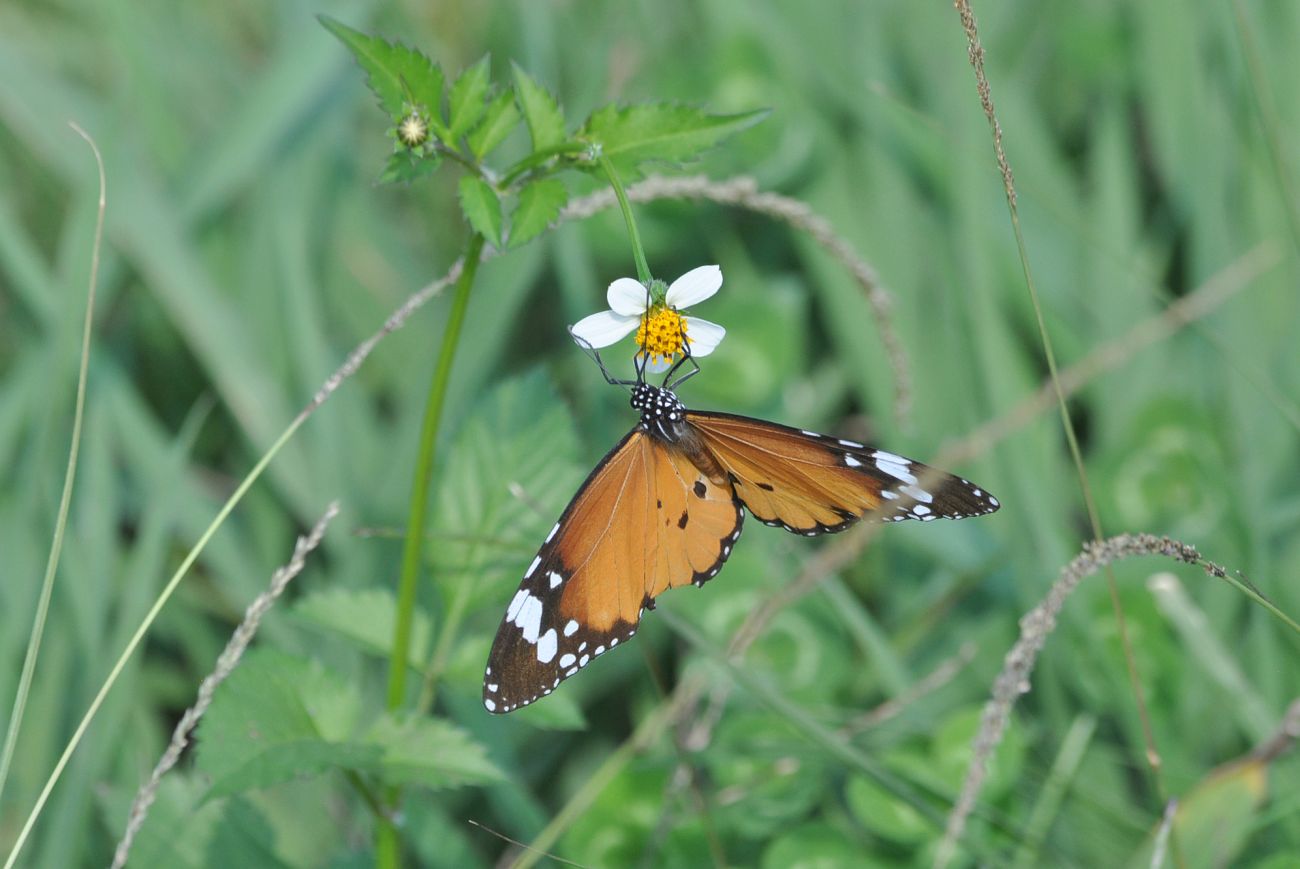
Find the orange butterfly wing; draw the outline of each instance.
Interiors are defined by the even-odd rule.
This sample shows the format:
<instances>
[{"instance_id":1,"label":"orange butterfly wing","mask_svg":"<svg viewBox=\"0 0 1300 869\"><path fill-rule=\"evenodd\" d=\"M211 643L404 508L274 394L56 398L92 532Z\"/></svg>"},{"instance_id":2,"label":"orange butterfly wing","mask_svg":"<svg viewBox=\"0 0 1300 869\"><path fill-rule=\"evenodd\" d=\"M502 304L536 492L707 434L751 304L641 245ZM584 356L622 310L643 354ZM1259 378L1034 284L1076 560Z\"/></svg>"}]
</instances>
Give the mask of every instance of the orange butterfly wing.
<instances>
[{"instance_id":1,"label":"orange butterfly wing","mask_svg":"<svg viewBox=\"0 0 1300 869\"><path fill-rule=\"evenodd\" d=\"M666 589L690 583L700 585L717 574L740 534L744 514L729 485L715 483L693 465L685 455L637 427L609 452L585 481L528 568L498 630L489 657L482 697L486 710L503 714L551 693L560 682L635 633L642 610Z\"/></svg>"},{"instance_id":2,"label":"orange butterfly wing","mask_svg":"<svg viewBox=\"0 0 1300 869\"><path fill-rule=\"evenodd\" d=\"M897 455L852 442L765 421L723 413L687 411L686 420L730 476L738 499L762 522L808 536L843 530L877 508L882 522L909 519L962 518L992 513L1000 507L998 500L970 482Z\"/></svg>"}]
</instances>

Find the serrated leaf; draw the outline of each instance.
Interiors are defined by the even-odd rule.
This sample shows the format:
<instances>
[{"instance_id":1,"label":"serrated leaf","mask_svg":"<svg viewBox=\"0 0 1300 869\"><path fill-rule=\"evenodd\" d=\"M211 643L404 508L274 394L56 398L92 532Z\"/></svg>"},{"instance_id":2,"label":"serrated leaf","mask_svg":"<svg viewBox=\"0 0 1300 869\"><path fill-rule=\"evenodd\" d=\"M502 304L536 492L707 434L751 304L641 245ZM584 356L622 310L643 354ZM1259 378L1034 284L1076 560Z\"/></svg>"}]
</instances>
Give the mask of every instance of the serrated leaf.
<instances>
[{"instance_id":1,"label":"serrated leaf","mask_svg":"<svg viewBox=\"0 0 1300 869\"><path fill-rule=\"evenodd\" d=\"M378 747L382 752L368 769L388 785L418 784L430 788L441 788L498 781L504 778L500 770L487 758L485 749L465 732L441 719L403 715L386 715L379 719L364 737L365 743Z\"/></svg>"},{"instance_id":2,"label":"serrated leaf","mask_svg":"<svg viewBox=\"0 0 1300 869\"><path fill-rule=\"evenodd\" d=\"M391 154L378 179L380 183L403 183L413 181L431 174L440 166L441 160L435 155L420 155L404 149Z\"/></svg>"},{"instance_id":3,"label":"serrated leaf","mask_svg":"<svg viewBox=\"0 0 1300 869\"><path fill-rule=\"evenodd\" d=\"M336 767L363 768L380 754L376 746L345 742L355 725L360 700L354 688L316 663L275 651L257 650L248 654L218 690L199 728L197 765L214 782L206 798L210 799L256 788L261 788Z\"/></svg>"},{"instance_id":4,"label":"serrated leaf","mask_svg":"<svg viewBox=\"0 0 1300 869\"><path fill-rule=\"evenodd\" d=\"M427 109L430 127L443 141L447 142L447 129L442 119L443 74L439 66L423 54L409 47L360 32L326 15L319 15L318 20L352 52L357 62L367 74L367 85L376 95L383 110L396 122L403 116L408 98Z\"/></svg>"},{"instance_id":5,"label":"serrated leaf","mask_svg":"<svg viewBox=\"0 0 1300 869\"><path fill-rule=\"evenodd\" d=\"M490 56L486 55L481 59L461 72L451 90L449 102L449 136L452 141L457 141L474 126L483 115L490 82Z\"/></svg>"},{"instance_id":6,"label":"serrated leaf","mask_svg":"<svg viewBox=\"0 0 1300 869\"><path fill-rule=\"evenodd\" d=\"M499 249L501 245L503 222L501 204L494 190L487 183L477 176L465 175L459 183L459 198L463 213L472 228L485 237L490 244Z\"/></svg>"},{"instance_id":7,"label":"serrated leaf","mask_svg":"<svg viewBox=\"0 0 1300 869\"><path fill-rule=\"evenodd\" d=\"M524 244L545 230L558 216L568 198L567 190L562 183L555 179L541 179L528 184L520 191L518 205L512 214L509 247L514 248Z\"/></svg>"},{"instance_id":8,"label":"serrated leaf","mask_svg":"<svg viewBox=\"0 0 1300 869\"><path fill-rule=\"evenodd\" d=\"M477 159L481 159L497 147L513 130L520 120L520 114L515 102L515 94L510 88L497 94L488 105L481 121L467 137L467 141L472 152Z\"/></svg>"},{"instance_id":9,"label":"serrated leaf","mask_svg":"<svg viewBox=\"0 0 1300 869\"><path fill-rule=\"evenodd\" d=\"M356 644L366 651L381 656L387 656L391 650L396 608L395 599L389 590L376 588L359 590L332 588L309 594L299 601L293 609L295 615L319 627L332 631ZM430 649L431 623L426 613L417 608L413 613L409 665L420 670L427 662Z\"/></svg>"},{"instance_id":10,"label":"serrated leaf","mask_svg":"<svg viewBox=\"0 0 1300 869\"><path fill-rule=\"evenodd\" d=\"M565 141L565 124L563 115L557 101L548 90L533 79L517 64L513 64L513 73L518 99L529 129L534 151L560 144Z\"/></svg>"},{"instance_id":11,"label":"serrated leaf","mask_svg":"<svg viewBox=\"0 0 1300 869\"><path fill-rule=\"evenodd\" d=\"M682 163L696 158L725 139L753 125L767 115L767 109L729 115L710 114L697 107L670 103L649 103L625 107L610 105L597 110L586 120L578 135L581 139L600 144L603 154L621 170L630 173L645 162Z\"/></svg>"}]
</instances>

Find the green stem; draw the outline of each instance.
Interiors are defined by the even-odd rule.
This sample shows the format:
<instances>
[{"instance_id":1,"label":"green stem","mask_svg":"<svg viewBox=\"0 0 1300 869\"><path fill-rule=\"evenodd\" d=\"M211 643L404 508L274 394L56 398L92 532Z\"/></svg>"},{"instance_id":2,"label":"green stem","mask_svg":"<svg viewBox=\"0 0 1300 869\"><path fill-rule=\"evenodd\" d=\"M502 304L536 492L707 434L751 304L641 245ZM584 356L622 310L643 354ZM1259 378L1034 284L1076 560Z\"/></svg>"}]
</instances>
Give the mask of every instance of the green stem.
<instances>
[{"instance_id":1,"label":"green stem","mask_svg":"<svg viewBox=\"0 0 1300 869\"><path fill-rule=\"evenodd\" d=\"M628 230L638 273L638 278L644 285L648 286L652 278L641 242L635 221L626 192L612 164L603 153L599 157L599 161L613 188L620 205Z\"/></svg>"},{"instance_id":2,"label":"green stem","mask_svg":"<svg viewBox=\"0 0 1300 869\"><path fill-rule=\"evenodd\" d=\"M387 709L394 712L401 707L405 698L411 632L423 547L428 501L438 433L452 366L468 305L469 297L485 242L484 236L476 233L470 238L464 257L463 269L457 284L436 367L432 378L424 415L406 528L398 590L396 619L390 662L387 698ZM393 869L400 865L400 850L395 826L388 819L380 817L376 836L376 858L378 866ZM401 797L398 788L388 788L385 794L385 804L393 808Z\"/></svg>"},{"instance_id":3,"label":"green stem","mask_svg":"<svg viewBox=\"0 0 1300 869\"><path fill-rule=\"evenodd\" d=\"M583 153L590 149L591 145L578 141L570 141L540 149L521 159L504 173L500 186L503 188L507 187L525 173L543 164L554 157L568 154Z\"/></svg>"}]
</instances>

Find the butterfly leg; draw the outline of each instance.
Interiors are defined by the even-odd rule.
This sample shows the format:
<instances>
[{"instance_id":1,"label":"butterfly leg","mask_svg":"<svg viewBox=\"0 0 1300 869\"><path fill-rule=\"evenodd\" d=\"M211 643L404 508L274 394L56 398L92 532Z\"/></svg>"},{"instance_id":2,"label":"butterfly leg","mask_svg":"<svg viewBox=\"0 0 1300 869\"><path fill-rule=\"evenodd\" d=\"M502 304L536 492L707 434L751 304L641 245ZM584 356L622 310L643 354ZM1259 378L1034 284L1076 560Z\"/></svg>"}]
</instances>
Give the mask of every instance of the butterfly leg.
<instances>
[{"instance_id":1,"label":"butterfly leg","mask_svg":"<svg viewBox=\"0 0 1300 869\"><path fill-rule=\"evenodd\" d=\"M608 384L620 386L634 386L644 382L643 363L637 363L638 378L630 380L614 378L607 369L597 350L587 341L573 332L570 326L569 332L574 341L589 355L593 358Z\"/></svg>"},{"instance_id":2,"label":"butterfly leg","mask_svg":"<svg viewBox=\"0 0 1300 869\"><path fill-rule=\"evenodd\" d=\"M693 357L688 352L672 366L664 377L665 388L672 391L696 374L700 372L700 367ZM670 382L669 381L680 366L689 361L693 368Z\"/></svg>"}]
</instances>

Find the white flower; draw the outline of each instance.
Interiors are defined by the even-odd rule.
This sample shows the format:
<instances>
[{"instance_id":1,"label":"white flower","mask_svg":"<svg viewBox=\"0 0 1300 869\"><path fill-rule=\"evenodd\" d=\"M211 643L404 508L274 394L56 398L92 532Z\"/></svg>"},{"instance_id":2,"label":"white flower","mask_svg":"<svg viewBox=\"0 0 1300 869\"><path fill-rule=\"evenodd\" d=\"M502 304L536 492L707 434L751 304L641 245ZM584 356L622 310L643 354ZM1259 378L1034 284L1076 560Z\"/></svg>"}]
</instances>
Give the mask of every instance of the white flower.
<instances>
[{"instance_id":1,"label":"white flower","mask_svg":"<svg viewBox=\"0 0 1300 869\"><path fill-rule=\"evenodd\" d=\"M637 335L638 352L649 356L647 370L658 373L667 370L678 353L684 353L688 343L691 357L701 357L711 354L726 334L723 327L709 321L680 314L680 310L709 298L717 292L723 280L719 265L710 265L696 268L679 277L662 293L662 283L658 283L660 298L634 278L620 278L609 285L607 298L610 308L584 318L571 328L572 335L594 348L602 348L613 344L635 331Z\"/></svg>"}]
</instances>

